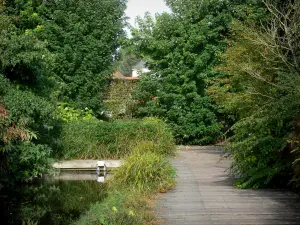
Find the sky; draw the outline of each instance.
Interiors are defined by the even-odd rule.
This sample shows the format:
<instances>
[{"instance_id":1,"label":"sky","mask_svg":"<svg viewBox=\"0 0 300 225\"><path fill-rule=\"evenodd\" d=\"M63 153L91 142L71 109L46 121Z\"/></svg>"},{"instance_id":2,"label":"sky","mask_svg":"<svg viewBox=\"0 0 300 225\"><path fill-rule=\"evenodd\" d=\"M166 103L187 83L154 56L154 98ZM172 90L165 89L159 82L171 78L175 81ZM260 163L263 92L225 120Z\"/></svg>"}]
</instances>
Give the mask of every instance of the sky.
<instances>
[{"instance_id":1,"label":"sky","mask_svg":"<svg viewBox=\"0 0 300 225\"><path fill-rule=\"evenodd\" d=\"M168 8L163 0L128 0L127 8L126 13L127 17L131 17L130 18L128 21L130 24L134 26L134 22L136 17L139 16L144 16L145 12L150 12L153 17L156 14L154 13L170 12L170 9Z\"/></svg>"}]
</instances>

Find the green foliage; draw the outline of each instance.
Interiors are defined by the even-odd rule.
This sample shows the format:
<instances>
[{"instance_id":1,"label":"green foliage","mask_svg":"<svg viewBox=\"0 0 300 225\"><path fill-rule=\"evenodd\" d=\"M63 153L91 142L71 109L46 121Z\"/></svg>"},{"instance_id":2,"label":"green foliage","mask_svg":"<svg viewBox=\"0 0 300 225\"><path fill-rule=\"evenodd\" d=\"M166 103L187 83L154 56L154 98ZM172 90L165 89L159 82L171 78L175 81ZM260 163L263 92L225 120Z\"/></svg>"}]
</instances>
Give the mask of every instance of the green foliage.
<instances>
[{"instance_id":1,"label":"green foliage","mask_svg":"<svg viewBox=\"0 0 300 225\"><path fill-rule=\"evenodd\" d=\"M108 196L103 202L97 203L91 206L90 210L75 223L79 225L82 224L87 225L91 224L108 225L130 224L134 225L155 224L155 218L153 214L153 209L149 203L151 202L151 198L157 191L166 192L175 185L175 171L172 167L167 157L173 154L175 149L173 145L171 151L166 151L166 145L162 145L161 141L150 139L151 140L137 142L131 151L130 155L126 157L123 165L115 170L112 179L108 182L109 188ZM144 125L162 124L162 122L156 119L147 119L143 121ZM136 134L138 134L140 130L135 130Z\"/></svg>"},{"instance_id":2,"label":"green foliage","mask_svg":"<svg viewBox=\"0 0 300 225\"><path fill-rule=\"evenodd\" d=\"M89 108L85 108L85 110L80 110L72 108L69 104L61 102L58 102L57 105L57 118L60 119L65 122L70 122L80 120L91 120L95 118L93 115L93 111L88 109Z\"/></svg>"},{"instance_id":3,"label":"green foliage","mask_svg":"<svg viewBox=\"0 0 300 225\"><path fill-rule=\"evenodd\" d=\"M1 41L0 46L0 73L2 74L12 82L18 85L19 89L29 88L33 91L39 93L39 95L48 95L49 97L51 83L46 75L45 66L45 61L49 56L45 43L38 39L36 32L29 33L25 31L29 28L32 28L38 25L38 21L32 21L35 17L35 16L26 19L25 15L29 16L34 15L30 3L25 4L28 1L5 1L4 6L1 6L0 21L0 37Z\"/></svg>"},{"instance_id":4,"label":"green foliage","mask_svg":"<svg viewBox=\"0 0 300 225\"><path fill-rule=\"evenodd\" d=\"M156 16L155 21L147 14L144 19L138 18L138 28L132 30L133 37L131 41L137 52L146 60L151 72L143 77L135 95L137 102L136 117L157 116L170 124L175 135L178 144L211 144L217 141L233 122L232 115L228 116L224 110L219 108L211 98L208 89L212 84L212 80L223 78L224 74L219 70L214 70L221 62L220 54L227 50L231 24L234 18L249 23L254 21L258 24L258 20L265 17L265 8L261 7L262 2L255 0L232 0L228 1L210 0L199 1L195 0L167 0L166 2L173 12L171 15L166 13Z\"/></svg>"},{"instance_id":5,"label":"green foliage","mask_svg":"<svg viewBox=\"0 0 300 225\"><path fill-rule=\"evenodd\" d=\"M71 103L80 109L88 108L91 109L99 116L103 107L102 100L108 83L109 77L113 70L114 57L117 53L117 50L124 35L123 26L123 16L126 4L124 0L101 1L95 0L89 1L79 0L81 1L74 0L60 1L50 1L42 3L38 8L38 12L43 20L43 28L39 34L39 38L47 43L47 47L53 56L49 62L49 70L59 86L56 94L59 101Z\"/></svg>"},{"instance_id":6,"label":"green foliage","mask_svg":"<svg viewBox=\"0 0 300 225\"><path fill-rule=\"evenodd\" d=\"M135 148L132 154L128 157L123 165L115 172L114 177L114 182L119 183L125 185L131 185L135 186L140 189L144 189L149 188L158 187L161 192L164 192L169 189L175 185L174 174L175 176L174 170L170 164L168 159L163 156L159 154L160 149L152 142L140 143Z\"/></svg>"},{"instance_id":7,"label":"green foliage","mask_svg":"<svg viewBox=\"0 0 300 225\"><path fill-rule=\"evenodd\" d=\"M164 14L157 16L155 23L148 14L143 20L139 18L139 28L132 31L133 37L133 42L146 59L151 70L151 74L145 76L141 82L135 96L138 101L137 110L137 116L157 116L164 119L172 128L178 143L187 144L208 144L215 143L216 139L220 135L221 125L217 120L217 116L218 110L207 95L206 90L209 78L219 76L219 72L214 71L213 68L219 64L218 55L226 49L226 42L224 37L228 35L229 31L229 26L232 18L230 4L226 1L216 3L213 1L204 1L205 4L199 3L199 8L195 10L184 11L184 7L179 9L173 14ZM186 6L194 1L176 1L176 4L181 4ZM174 5L170 3L172 10Z\"/></svg>"},{"instance_id":8,"label":"green foliage","mask_svg":"<svg viewBox=\"0 0 300 225\"><path fill-rule=\"evenodd\" d=\"M62 150L58 152L63 158L68 159L76 159L74 158L83 159L96 158L101 155L102 150L100 145L98 145L97 141L97 137L96 133L100 124L105 122L94 120L86 120L88 121L78 120L80 121L75 121L63 124L61 137L62 141ZM101 153L100 151L101 148Z\"/></svg>"},{"instance_id":9,"label":"green foliage","mask_svg":"<svg viewBox=\"0 0 300 225\"><path fill-rule=\"evenodd\" d=\"M15 0L0 1L0 127L0 151L7 150L1 157L2 166L8 161L12 162L19 159L14 151L18 152L27 145L25 153L31 155L20 174L28 170L31 161L33 171L36 164L43 164L47 167L46 158L50 156L46 146L50 146L56 150L54 155L59 155L58 151L61 145L60 137L60 121L89 120L94 117L93 110L96 116L100 116L103 109L102 99L109 79L121 40L124 38L123 23L123 17L126 1L122 0L104 1L81 1L69 0L65 1ZM42 149L41 145L45 147L45 162L35 162ZM36 172L23 175L24 179L28 179L31 175L36 177ZM0 169L9 173L10 167L5 166ZM56 101L61 101L65 103L59 103L56 111ZM42 171L41 167L36 171ZM18 178L23 176L12 176ZM17 172L13 167L12 171ZM31 140L31 144L26 143Z\"/></svg>"},{"instance_id":10,"label":"green foliage","mask_svg":"<svg viewBox=\"0 0 300 225\"><path fill-rule=\"evenodd\" d=\"M269 12L268 19L265 23L248 25L250 23L236 21L232 26L233 39L227 52L223 56L224 64L220 69L229 76L225 85L219 84L217 90L216 98L220 105L228 112L236 115L238 120L232 128L233 135L230 139L227 148L231 151L233 160L232 171L240 177L237 182L237 186L241 188L253 187L257 188L274 185L287 185L291 179L292 169L292 163L297 154L293 154L292 150L298 147L299 127L298 123L299 113L299 100L300 94L298 87L300 83L299 74L299 38L298 28L300 23L298 13L290 13L292 9L300 9L299 0L287 5L281 2L265 1L265 5ZM290 20L288 24L283 21Z\"/></svg>"},{"instance_id":11,"label":"green foliage","mask_svg":"<svg viewBox=\"0 0 300 225\"><path fill-rule=\"evenodd\" d=\"M1 134L1 139L0 148L3 150L9 150L23 141L30 141L34 139L38 139L46 134L53 125L53 113L54 107L44 98L40 97L36 95L30 91L20 90L10 83L7 79L0 75L0 86L1 90L0 91L2 95L0 99L2 111L0 120L2 129Z\"/></svg>"},{"instance_id":12,"label":"green foliage","mask_svg":"<svg viewBox=\"0 0 300 225\"><path fill-rule=\"evenodd\" d=\"M149 207L147 197L149 195L136 189L123 187L118 186L118 190L114 188L110 191L107 198L103 201L95 204L91 206L90 210L75 223L73 224L80 225L117 225L121 224L136 225L143 225L151 222L155 219L152 214L152 209Z\"/></svg>"},{"instance_id":13,"label":"green foliage","mask_svg":"<svg viewBox=\"0 0 300 225\"><path fill-rule=\"evenodd\" d=\"M27 29L33 29L39 24L39 17L32 11L31 2L25 1L7 1L1 2L0 9L0 37L1 41L0 46L0 83L1 127L0 147L1 151L1 182L7 180L10 182L16 180L25 181L38 176L46 172L49 166L51 150L47 146L33 143L41 143L45 141L36 140L44 135L52 125L53 121L53 106L45 96L51 94L50 88L51 84L46 75L44 63L48 56L48 52L43 42L39 40L34 32L26 32Z\"/></svg>"},{"instance_id":14,"label":"green foliage","mask_svg":"<svg viewBox=\"0 0 300 225\"><path fill-rule=\"evenodd\" d=\"M177 143L187 144L185 143L194 144L204 144L215 143L217 138L220 134L221 125L218 121L215 112L218 110L208 96L201 97L196 95L194 99L188 103L185 96L180 94L176 95L163 93L157 90L155 86L157 84L159 88L161 85L160 80L156 81L156 78L150 78L146 76L141 77L141 82L139 88L135 93L135 98L139 100L137 107L138 116L144 116L151 115L158 116L164 119L167 124L171 127Z\"/></svg>"},{"instance_id":15,"label":"green foliage","mask_svg":"<svg viewBox=\"0 0 300 225\"><path fill-rule=\"evenodd\" d=\"M53 118L53 114L54 106L45 99L35 95L29 91L21 91L11 87L7 93L3 97L3 102L9 112L11 120L12 120L18 123L22 122L26 124L34 129L38 129L38 127L48 125L52 122Z\"/></svg>"},{"instance_id":16,"label":"green foliage","mask_svg":"<svg viewBox=\"0 0 300 225\"><path fill-rule=\"evenodd\" d=\"M101 1L76 1L72 0L64 1L22 1L6 1L1 11L0 33L1 37L0 50L0 72L12 81L22 85L29 86L41 95L41 93L57 100L70 103L78 108L83 109L87 107L94 110L99 117L103 106L102 101L109 77L113 70L114 58L121 41L124 37L123 24L123 17L125 6L125 0Z\"/></svg>"},{"instance_id":17,"label":"green foliage","mask_svg":"<svg viewBox=\"0 0 300 225\"><path fill-rule=\"evenodd\" d=\"M132 118L132 113L134 102L132 98L132 93L138 84L137 85L138 80L115 79L114 79L110 84L109 88L108 89L107 97L105 103L106 110L110 113L109 119L121 119Z\"/></svg>"},{"instance_id":18,"label":"green foliage","mask_svg":"<svg viewBox=\"0 0 300 225\"><path fill-rule=\"evenodd\" d=\"M129 155L137 144L142 141L153 141L157 144L164 154L171 154L174 150L174 143L172 134L163 122L157 119L152 118L148 118L143 120L127 120L123 121L119 120L111 122L105 122L96 120L84 121L76 121L64 124L62 134L62 140L63 144L62 157L66 159L74 158L79 159L118 159Z\"/></svg>"},{"instance_id":19,"label":"green foliage","mask_svg":"<svg viewBox=\"0 0 300 225\"><path fill-rule=\"evenodd\" d=\"M11 149L12 152L2 153L2 155L6 156L6 161L7 167L6 167L8 175L14 176L15 180L27 181L40 176L46 173L50 167L53 162L51 158L51 150L48 146L42 145L36 145L30 142L23 142Z\"/></svg>"}]
</instances>

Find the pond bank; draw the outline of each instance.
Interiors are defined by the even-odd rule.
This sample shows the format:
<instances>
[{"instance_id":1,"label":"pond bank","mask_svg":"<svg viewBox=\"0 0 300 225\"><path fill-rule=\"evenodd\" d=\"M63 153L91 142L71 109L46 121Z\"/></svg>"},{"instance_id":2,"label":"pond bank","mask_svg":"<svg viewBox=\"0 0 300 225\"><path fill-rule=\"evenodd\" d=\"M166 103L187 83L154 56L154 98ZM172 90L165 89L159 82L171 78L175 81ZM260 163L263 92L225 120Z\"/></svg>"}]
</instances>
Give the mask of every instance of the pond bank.
<instances>
[{"instance_id":1,"label":"pond bank","mask_svg":"<svg viewBox=\"0 0 300 225\"><path fill-rule=\"evenodd\" d=\"M41 186L29 188L29 190L40 190L35 194L30 194L30 197L26 198L26 194L20 190L19 199L25 198L24 202L33 203L27 207L20 200L10 208L18 212L20 222L26 221L25 225L48 224L57 224L108 225L118 225L122 224L131 225L155 224L155 219L152 208L152 199L159 192L165 192L175 185L174 177L176 172L169 162L169 156L176 152L176 148L173 136L170 130L162 121L155 118L147 118L142 120L130 120L126 121L102 122L93 120L89 121L77 121L70 123L64 124L63 147L59 159L69 160L78 159L114 159L123 161L122 167L117 168L113 171L114 175L106 184L105 198L89 195L95 188L94 186L103 181L103 166L99 165L98 175L96 175L96 164L87 170L92 170L95 174L95 179L91 184L86 186L83 193L68 195L68 190L72 189L72 185L66 189L65 194L61 194L61 197L56 197L56 191L62 188L53 185L48 188ZM85 207L77 211L72 205L80 205L82 201L82 197L92 200ZM55 201L60 208L56 212L54 206L48 206L48 201ZM64 218L65 210L67 215L73 215L73 210L75 215L70 218L66 217L67 220L53 220L57 218ZM43 209L39 204L46 205L46 209ZM21 189L27 190L26 186L22 185ZM91 179L94 175L89 175L87 179ZM44 223L44 218L48 218L47 223ZM52 200L52 190L54 193L54 200ZM41 191L50 189L44 193ZM73 175L68 178L73 179ZM35 196L40 196L37 200ZM92 188L91 192L87 189ZM71 203L66 205L67 201ZM8 211L8 217L11 211ZM66 198L63 202L61 199ZM80 211L80 215L76 212Z\"/></svg>"}]
</instances>

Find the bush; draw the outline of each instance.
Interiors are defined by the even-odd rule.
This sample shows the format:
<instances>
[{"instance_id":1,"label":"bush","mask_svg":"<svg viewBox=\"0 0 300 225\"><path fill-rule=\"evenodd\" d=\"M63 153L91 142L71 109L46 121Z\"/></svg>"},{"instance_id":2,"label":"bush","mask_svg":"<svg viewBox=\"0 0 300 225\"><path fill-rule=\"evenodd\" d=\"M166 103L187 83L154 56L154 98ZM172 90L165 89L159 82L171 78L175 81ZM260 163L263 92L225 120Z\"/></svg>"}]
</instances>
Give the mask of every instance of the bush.
<instances>
[{"instance_id":1,"label":"bush","mask_svg":"<svg viewBox=\"0 0 300 225\"><path fill-rule=\"evenodd\" d=\"M74 121L63 125L62 132L62 143L63 147L61 156L66 159L118 159L126 157L132 152L133 148L143 141L152 141L160 152L160 154L169 155L173 153L175 148L173 136L171 132L162 121L154 118L148 118L141 120L127 120L123 121L119 120L111 122L105 122L96 120L86 121Z\"/></svg>"},{"instance_id":2,"label":"bush","mask_svg":"<svg viewBox=\"0 0 300 225\"><path fill-rule=\"evenodd\" d=\"M125 162L121 167L117 169L115 173L113 182L119 184L128 185L132 185L140 189L159 187L159 191L164 192L174 186L175 182L174 178L175 172L173 168L170 164L168 158L158 154L160 149L156 149L155 143L147 142L135 147L132 154L127 158Z\"/></svg>"},{"instance_id":3,"label":"bush","mask_svg":"<svg viewBox=\"0 0 300 225\"><path fill-rule=\"evenodd\" d=\"M52 141L48 134L53 130L54 123L53 116L54 107L51 102L47 99L37 95L28 89L11 84L4 76L0 74L0 155L1 181L11 181L15 180L20 181L26 181L45 173L49 167L49 163L52 161L50 157L52 150L44 143Z\"/></svg>"},{"instance_id":4,"label":"bush","mask_svg":"<svg viewBox=\"0 0 300 225\"><path fill-rule=\"evenodd\" d=\"M73 108L70 104L62 102L58 102L57 105L56 114L57 112L57 119L66 122L81 120L91 120L95 118L91 109L85 108L85 110L81 110Z\"/></svg>"},{"instance_id":5,"label":"bush","mask_svg":"<svg viewBox=\"0 0 300 225\"><path fill-rule=\"evenodd\" d=\"M51 150L48 146L44 145L37 145L30 142L25 142L15 145L11 151L2 153L2 156L4 156L7 165L5 167L13 177L13 180L27 181L35 177L37 177L48 172L51 164L53 161L51 158ZM7 174L3 177L8 177Z\"/></svg>"},{"instance_id":6,"label":"bush","mask_svg":"<svg viewBox=\"0 0 300 225\"><path fill-rule=\"evenodd\" d=\"M293 174L293 162L297 156L294 151L299 145L299 102L300 92L298 88L300 84L299 74L300 44L300 39L298 27L300 23L300 19L289 13L296 8L299 9L299 4L294 1L287 4L283 1L262 1L265 9L266 20L255 23L249 23L241 21L235 21L232 25L232 39L226 52L222 56L223 63L219 68L227 77L225 82L215 89L217 93L217 100L222 107L236 118L235 125L231 128L232 136L227 147L233 158L232 171L239 178L235 184L238 188L286 187L296 180L291 181ZM282 23L287 20L291 21L286 28L289 32L278 32ZM292 33L293 40L287 41ZM284 46L293 46L289 50ZM285 17L277 16L277 13ZM294 56L289 52L295 52Z\"/></svg>"},{"instance_id":7,"label":"bush","mask_svg":"<svg viewBox=\"0 0 300 225\"><path fill-rule=\"evenodd\" d=\"M158 92L157 90L165 89L161 86L163 81L159 80L151 75L146 75L141 77L141 82L134 93L134 98L137 102L134 112L135 117L155 116L161 118L168 124L172 131L178 144L203 145L211 144L215 143L217 139L221 134L222 125L218 122L217 113L217 109L209 96L198 96L197 94L191 99L186 96L171 94L167 94L162 91Z\"/></svg>"}]
</instances>

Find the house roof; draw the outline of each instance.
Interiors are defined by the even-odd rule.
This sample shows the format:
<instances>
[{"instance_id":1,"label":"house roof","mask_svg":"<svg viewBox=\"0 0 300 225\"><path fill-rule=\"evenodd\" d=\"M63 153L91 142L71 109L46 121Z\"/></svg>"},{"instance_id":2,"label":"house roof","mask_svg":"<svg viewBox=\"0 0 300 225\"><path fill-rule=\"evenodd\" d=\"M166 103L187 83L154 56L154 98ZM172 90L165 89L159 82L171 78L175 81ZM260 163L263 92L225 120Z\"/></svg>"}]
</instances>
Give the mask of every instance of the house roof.
<instances>
[{"instance_id":1,"label":"house roof","mask_svg":"<svg viewBox=\"0 0 300 225\"><path fill-rule=\"evenodd\" d=\"M127 77L122 74L122 73L117 70L113 73L113 79L117 79L132 80L139 80L139 77Z\"/></svg>"},{"instance_id":2,"label":"house roof","mask_svg":"<svg viewBox=\"0 0 300 225\"><path fill-rule=\"evenodd\" d=\"M116 79L124 79L125 77L122 73L117 70L115 70L113 74L113 78Z\"/></svg>"},{"instance_id":3,"label":"house roof","mask_svg":"<svg viewBox=\"0 0 300 225\"><path fill-rule=\"evenodd\" d=\"M139 77L125 77L122 79L129 80L139 80Z\"/></svg>"}]
</instances>

